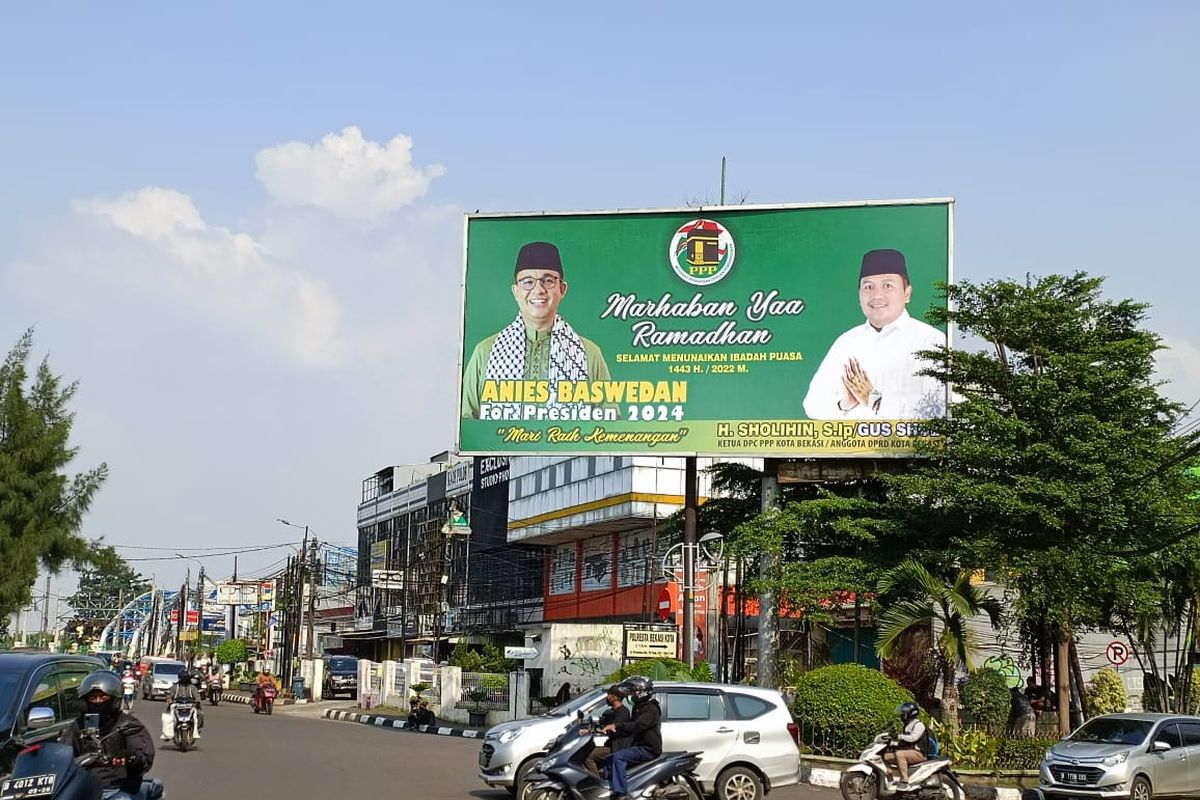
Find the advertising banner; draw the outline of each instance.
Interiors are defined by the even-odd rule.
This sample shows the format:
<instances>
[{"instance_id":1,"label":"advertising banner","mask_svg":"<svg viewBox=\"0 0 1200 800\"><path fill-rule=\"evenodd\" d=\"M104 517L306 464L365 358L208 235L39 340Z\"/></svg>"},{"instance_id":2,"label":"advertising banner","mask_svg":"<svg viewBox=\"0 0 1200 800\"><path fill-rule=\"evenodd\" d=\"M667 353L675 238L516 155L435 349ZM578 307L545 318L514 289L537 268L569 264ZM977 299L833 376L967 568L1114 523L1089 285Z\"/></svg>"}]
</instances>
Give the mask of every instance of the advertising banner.
<instances>
[{"instance_id":1,"label":"advertising banner","mask_svg":"<svg viewBox=\"0 0 1200 800\"><path fill-rule=\"evenodd\" d=\"M953 201L931 200L808 206L752 206L625 212L467 215L458 449L469 454L623 454L805 457L908 456L916 439L928 434L920 421L945 414L945 387L920 373L928 364L915 354L947 345L947 333L922 321L928 308L945 302L934 284L951 278Z\"/></svg>"}]
</instances>

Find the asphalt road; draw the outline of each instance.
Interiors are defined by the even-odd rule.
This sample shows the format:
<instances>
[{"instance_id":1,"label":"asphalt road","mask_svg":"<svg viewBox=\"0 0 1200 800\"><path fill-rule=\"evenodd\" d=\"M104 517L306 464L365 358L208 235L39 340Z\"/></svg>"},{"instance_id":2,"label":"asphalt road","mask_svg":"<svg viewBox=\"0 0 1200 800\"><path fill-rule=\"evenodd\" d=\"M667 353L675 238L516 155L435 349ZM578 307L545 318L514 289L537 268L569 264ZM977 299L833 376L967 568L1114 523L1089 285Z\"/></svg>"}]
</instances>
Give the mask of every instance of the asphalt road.
<instances>
[{"instance_id":1,"label":"asphalt road","mask_svg":"<svg viewBox=\"0 0 1200 800\"><path fill-rule=\"evenodd\" d=\"M342 703L313 706L278 707L272 716L254 715L247 706L225 703L217 707L205 706L206 726L195 750L180 754L171 743L160 741L152 774L164 782L169 800L211 800L215 797L237 798L268 797L283 800L327 800L331 798L390 797L438 800L510 800L508 792L488 789L475 777L479 740L377 729L370 726L320 719L319 715L327 706L346 706ZM771 800L841 800L836 791L803 786L782 789L770 795ZM157 738L161 729L159 718L165 707L163 703L139 701L133 710Z\"/></svg>"}]
</instances>

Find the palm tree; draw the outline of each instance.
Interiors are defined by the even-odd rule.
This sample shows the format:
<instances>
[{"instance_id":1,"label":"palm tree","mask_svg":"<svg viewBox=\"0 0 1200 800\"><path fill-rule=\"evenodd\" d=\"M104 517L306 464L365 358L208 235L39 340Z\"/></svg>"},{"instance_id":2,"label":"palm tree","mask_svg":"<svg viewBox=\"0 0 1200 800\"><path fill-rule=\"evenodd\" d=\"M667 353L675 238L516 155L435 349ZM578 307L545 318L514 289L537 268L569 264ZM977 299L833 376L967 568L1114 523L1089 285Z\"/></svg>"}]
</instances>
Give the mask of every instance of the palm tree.
<instances>
[{"instance_id":1,"label":"palm tree","mask_svg":"<svg viewBox=\"0 0 1200 800\"><path fill-rule=\"evenodd\" d=\"M885 597L896 598L880 616L880 636L877 652L883 659L897 654L902 635L911 629L936 623L940 629L936 637L934 654L943 682L941 698L942 721L952 736L958 729L958 693L954 678L960 668L970 668L976 645L968 624L969 620L982 613L986 613L994 630L1000 628L1001 603L971 583L971 571L963 570L952 584L948 584L928 571L922 564L910 557L883 575L878 584L879 591Z\"/></svg>"}]
</instances>

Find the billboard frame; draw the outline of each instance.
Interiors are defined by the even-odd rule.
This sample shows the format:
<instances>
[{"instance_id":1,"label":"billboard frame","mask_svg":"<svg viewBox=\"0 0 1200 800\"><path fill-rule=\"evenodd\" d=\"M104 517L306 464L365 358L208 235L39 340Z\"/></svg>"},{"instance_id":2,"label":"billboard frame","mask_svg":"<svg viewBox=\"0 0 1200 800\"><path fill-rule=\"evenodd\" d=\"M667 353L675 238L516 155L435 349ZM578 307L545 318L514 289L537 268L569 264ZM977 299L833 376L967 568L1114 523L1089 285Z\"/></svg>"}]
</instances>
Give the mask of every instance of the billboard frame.
<instances>
[{"instance_id":1,"label":"billboard frame","mask_svg":"<svg viewBox=\"0 0 1200 800\"><path fill-rule=\"evenodd\" d=\"M461 450L460 407L464 375L467 319L466 306L469 226L472 219L538 218L595 215L632 216L650 214L675 214L759 211L828 209L944 205L947 209L947 283L954 283L954 229L956 200L952 196L882 200L865 200L795 203L776 203L732 205L726 204L669 207L648 207L582 210L504 212L469 212L464 214L462 244L462 264L460 276L460 316L457 346L455 391L453 407L454 453L464 457L574 457L598 455L594 450L534 450L517 453L501 450ZM762 453L724 452L697 451L673 452L661 457L683 458L692 457L717 458L769 458L778 459L801 458L858 460L865 457L842 454L820 455L807 454L764 456ZM605 451L603 455L638 456L655 454L638 451L617 452ZM951 322L946 331L947 345L952 349L956 329ZM911 454L898 454L893 459L911 458ZM949 392L947 388L947 414L949 414ZM871 458L889 458L875 453Z\"/></svg>"}]
</instances>

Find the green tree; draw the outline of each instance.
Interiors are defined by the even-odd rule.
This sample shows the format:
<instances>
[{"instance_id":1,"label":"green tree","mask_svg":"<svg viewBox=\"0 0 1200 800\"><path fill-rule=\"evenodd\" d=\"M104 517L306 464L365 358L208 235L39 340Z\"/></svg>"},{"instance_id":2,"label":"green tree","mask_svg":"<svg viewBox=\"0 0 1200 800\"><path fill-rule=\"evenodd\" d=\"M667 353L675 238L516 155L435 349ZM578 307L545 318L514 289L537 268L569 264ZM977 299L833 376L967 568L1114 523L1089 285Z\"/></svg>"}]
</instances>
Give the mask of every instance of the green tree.
<instances>
[{"instance_id":1,"label":"green tree","mask_svg":"<svg viewBox=\"0 0 1200 800\"><path fill-rule=\"evenodd\" d=\"M104 464L71 476L66 470L78 452L69 442L74 416L68 407L76 392L76 384L65 384L51 371L48 361L42 360L31 378L27 367L33 346L32 330L25 332L0 365L0 616L7 616L27 604L40 567L56 572L71 561L80 566L93 558L91 545L79 532L84 515L107 473Z\"/></svg>"},{"instance_id":2,"label":"green tree","mask_svg":"<svg viewBox=\"0 0 1200 800\"><path fill-rule=\"evenodd\" d=\"M928 423L937 440L920 448L926 457L907 472L885 476L888 512L929 552L939 552L963 566L985 565L1018 593L1015 609L1022 631L1042 630L1049 622L1059 642L1068 642L1079 629L1109 626L1115 619L1133 625L1162 614L1162 600L1147 588L1163 585L1164 554L1194 538L1200 518L1193 498L1199 481L1184 470L1198 450L1200 430L1180 431L1185 409L1162 396L1155 374L1155 354L1163 347L1159 338L1144 327L1148 308L1139 302L1102 298L1102 279L1078 273L1015 281L964 282L944 287L949 306L927 313L931 322L951 326L983 348L932 351L930 373L955 390L956 399L951 416ZM1119 581L1136 574L1145 578L1123 586Z\"/></svg>"},{"instance_id":3,"label":"green tree","mask_svg":"<svg viewBox=\"0 0 1200 800\"><path fill-rule=\"evenodd\" d=\"M91 563L80 570L77 590L68 600L77 621L106 624L120 608L122 602L127 603L150 589L150 583L117 554L112 546L96 546Z\"/></svg>"},{"instance_id":4,"label":"green tree","mask_svg":"<svg viewBox=\"0 0 1200 800\"><path fill-rule=\"evenodd\" d=\"M956 671L971 668L977 645L968 624L975 616L986 613L993 628L1000 627L1001 603L971 583L971 572L963 570L950 585L933 574L915 559L909 558L881 577L878 588L891 602L886 603L880 618L878 650L880 656L886 658L893 654L903 634L913 628L935 626L939 628L936 635L934 656L938 664L943 682L941 698L942 720L952 737L958 728L958 690L955 680Z\"/></svg>"},{"instance_id":5,"label":"green tree","mask_svg":"<svg viewBox=\"0 0 1200 800\"><path fill-rule=\"evenodd\" d=\"M247 645L245 641L240 639L229 639L218 645L215 656L218 663L223 664L236 664L246 662L249 658L249 653Z\"/></svg>"}]
</instances>

